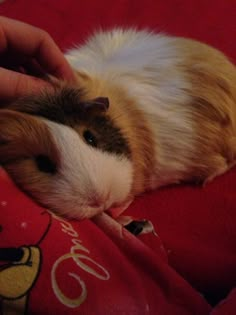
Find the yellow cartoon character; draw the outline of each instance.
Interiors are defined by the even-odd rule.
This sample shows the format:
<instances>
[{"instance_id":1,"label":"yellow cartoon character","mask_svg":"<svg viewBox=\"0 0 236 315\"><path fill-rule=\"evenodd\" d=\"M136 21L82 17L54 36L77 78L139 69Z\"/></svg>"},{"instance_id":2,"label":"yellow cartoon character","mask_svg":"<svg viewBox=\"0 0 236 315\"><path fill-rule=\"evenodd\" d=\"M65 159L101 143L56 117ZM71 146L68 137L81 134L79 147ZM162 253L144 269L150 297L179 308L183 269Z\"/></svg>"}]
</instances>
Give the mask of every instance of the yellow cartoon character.
<instances>
[{"instance_id":1,"label":"yellow cartoon character","mask_svg":"<svg viewBox=\"0 0 236 315\"><path fill-rule=\"evenodd\" d=\"M35 246L25 246L17 248L0 248L0 260L8 262L0 267L0 297L2 301L2 315L21 315L26 314L27 308L27 300L29 292L37 279L40 270L41 252L39 247Z\"/></svg>"}]
</instances>

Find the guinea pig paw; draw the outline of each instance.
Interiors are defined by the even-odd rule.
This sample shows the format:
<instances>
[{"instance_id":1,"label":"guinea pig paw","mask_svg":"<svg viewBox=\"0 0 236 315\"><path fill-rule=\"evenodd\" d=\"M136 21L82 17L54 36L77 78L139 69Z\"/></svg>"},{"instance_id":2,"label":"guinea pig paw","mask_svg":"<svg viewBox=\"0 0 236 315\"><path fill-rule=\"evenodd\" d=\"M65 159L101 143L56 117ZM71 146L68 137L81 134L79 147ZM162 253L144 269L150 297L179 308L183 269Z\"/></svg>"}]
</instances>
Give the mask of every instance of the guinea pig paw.
<instances>
[{"instance_id":1,"label":"guinea pig paw","mask_svg":"<svg viewBox=\"0 0 236 315\"><path fill-rule=\"evenodd\" d=\"M119 223L127 230L132 234L136 236L142 234L147 234L151 233L157 236L157 234L151 221L150 220L142 219L137 219L131 216L121 216L115 219Z\"/></svg>"}]
</instances>

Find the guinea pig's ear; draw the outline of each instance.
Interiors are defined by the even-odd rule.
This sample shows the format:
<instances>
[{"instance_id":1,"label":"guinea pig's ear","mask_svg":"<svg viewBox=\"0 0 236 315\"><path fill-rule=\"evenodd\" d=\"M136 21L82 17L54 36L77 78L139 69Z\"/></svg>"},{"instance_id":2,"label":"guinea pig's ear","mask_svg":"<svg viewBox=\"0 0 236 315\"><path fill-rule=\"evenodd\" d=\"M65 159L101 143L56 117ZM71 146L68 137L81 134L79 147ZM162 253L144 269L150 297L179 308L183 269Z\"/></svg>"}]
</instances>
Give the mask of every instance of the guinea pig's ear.
<instances>
[{"instance_id":1,"label":"guinea pig's ear","mask_svg":"<svg viewBox=\"0 0 236 315\"><path fill-rule=\"evenodd\" d=\"M54 162L53 163L59 163L59 154L50 132L46 124L40 119L27 114L9 110L0 110L0 164L14 163L14 161L21 159L33 159L37 160L39 158L39 163L46 159ZM45 157L44 159L39 157Z\"/></svg>"},{"instance_id":2,"label":"guinea pig's ear","mask_svg":"<svg viewBox=\"0 0 236 315\"><path fill-rule=\"evenodd\" d=\"M89 113L102 113L107 111L109 107L109 99L106 97L98 97L90 101L83 102L82 104L85 111Z\"/></svg>"}]
</instances>

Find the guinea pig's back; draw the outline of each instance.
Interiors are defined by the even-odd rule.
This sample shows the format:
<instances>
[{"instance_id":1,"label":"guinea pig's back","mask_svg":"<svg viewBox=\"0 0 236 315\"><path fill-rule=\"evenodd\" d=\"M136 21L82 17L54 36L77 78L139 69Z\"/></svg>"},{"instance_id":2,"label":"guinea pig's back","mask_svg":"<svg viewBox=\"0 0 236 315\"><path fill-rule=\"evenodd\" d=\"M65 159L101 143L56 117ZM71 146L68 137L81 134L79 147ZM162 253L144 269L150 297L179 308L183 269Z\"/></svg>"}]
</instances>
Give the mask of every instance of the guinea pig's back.
<instances>
[{"instance_id":1,"label":"guinea pig's back","mask_svg":"<svg viewBox=\"0 0 236 315\"><path fill-rule=\"evenodd\" d=\"M176 58L179 58L174 49L174 38L161 34L155 34L147 30L137 31L134 29L127 29L118 28L108 31L100 31L96 32L82 45L70 50L66 53L66 57L74 69L78 69L86 74L104 78L116 78L130 76L133 74L139 74L141 70L153 68L153 66L160 71L173 66Z\"/></svg>"},{"instance_id":2,"label":"guinea pig's back","mask_svg":"<svg viewBox=\"0 0 236 315\"><path fill-rule=\"evenodd\" d=\"M163 94L169 106L166 106L164 101L163 104L166 110L170 105L169 115L165 110L166 118L160 123L160 113L157 114L154 123L158 130L159 138L162 142L161 148L164 148L162 171L166 179L166 173L165 168L169 172L173 161L180 162L175 170L183 170L182 174L177 175L186 180L205 182L210 180L226 171L235 164L236 156L236 69L232 62L222 53L216 49L207 45L193 40L182 38L176 38L175 46L177 53L181 55L183 59L179 59L176 65L177 73L177 77L181 79L183 84L178 90L180 94L176 94L172 101L168 102L168 95ZM172 135L167 131L174 132ZM173 117L173 120L167 117Z\"/></svg>"},{"instance_id":3,"label":"guinea pig's back","mask_svg":"<svg viewBox=\"0 0 236 315\"><path fill-rule=\"evenodd\" d=\"M180 114L179 107L189 101L189 96L182 91L189 89L189 84L185 79L183 74L179 69L178 65L184 63L184 59L178 51L178 46L174 37L166 36L162 34L156 34L146 31L137 31L133 29L124 30L120 29L115 29L111 31L95 33L84 45L69 51L66 56L69 61L74 68L89 78L87 81L80 74L79 85L84 87L88 91L90 97L94 97L93 93L109 93L111 84L127 96L142 114L154 139L152 151L154 155L154 159L158 158L158 164L168 160L170 173L173 174L173 170L179 169L181 174L184 168L183 165L189 157L179 163L179 153L190 151L186 147L186 143L180 145L173 140L176 132L180 131L191 137L192 131L190 124L186 121L189 114L189 108L183 108ZM178 160L174 160L166 159L166 148L172 152L178 153L174 155ZM154 173L154 180L151 180L150 186L156 186L156 176L153 168L151 173ZM111 104L117 104L116 99L113 103L110 98ZM127 109L123 109L127 115L128 113ZM109 98L114 97L110 93ZM165 170L165 178L168 177ZM181 175L175 175L177 179ZM141 135L136 134L139 139Z\"/></svg>"},{"instance_id":4,"label":"guinea pig's back","mask_svg":"<svg viewBox=\"0 0 236 315\"><path fill-rule=\"evenodd\" d=\"M168 36L142 31L116 29L108 32L99 32L90 38L85 45L69 51L67 57L72 66L87 76L90 82L88 86L94 85L101 87L94 89L100 93L104 90L101 86L106 86L105 90L109 89L110 83L125 95L124 99L132 99L132 103L141 111L154 140L150 141L155 160L149 182L151 188L183 180L191 180L194 176L198 180L203 180L222 171L235 159L235 151L232 145L235 135L236 99L234 85L236 81L235 67L224 55L215 49L193 40ZM114 101L112 106L118 106Z\"/></svg>"}]
</instances>

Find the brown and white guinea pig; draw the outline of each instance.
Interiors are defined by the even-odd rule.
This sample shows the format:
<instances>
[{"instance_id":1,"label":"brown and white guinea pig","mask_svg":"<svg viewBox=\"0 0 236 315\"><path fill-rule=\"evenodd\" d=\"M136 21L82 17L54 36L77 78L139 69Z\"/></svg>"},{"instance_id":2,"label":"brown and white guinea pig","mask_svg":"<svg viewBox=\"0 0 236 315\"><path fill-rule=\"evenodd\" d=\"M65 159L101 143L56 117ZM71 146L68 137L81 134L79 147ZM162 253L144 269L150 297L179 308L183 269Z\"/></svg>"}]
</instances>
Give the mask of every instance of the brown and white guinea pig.
<instances>
[{"instance_id":1,"label":"brown and white guinea pig","mask_svg":"<svg viewBox=\"0 0 236 315\"><path fill-rule=\"evenodd\" d=\"M223 173L235 164L236 155L236 68L220 51L196 41L143 31L115 29L107 32L98 32L88 40L84 46L74 48L65 55L77 74L78 85L68 86L64 83L53 92L25 98L0 111L0 162L14 179L17 184L42 204L60 214L79 219L91 217L112 207L126 207L135 195L168 184L183 182L206 182Z\"/></svg>"}]
</instances>

